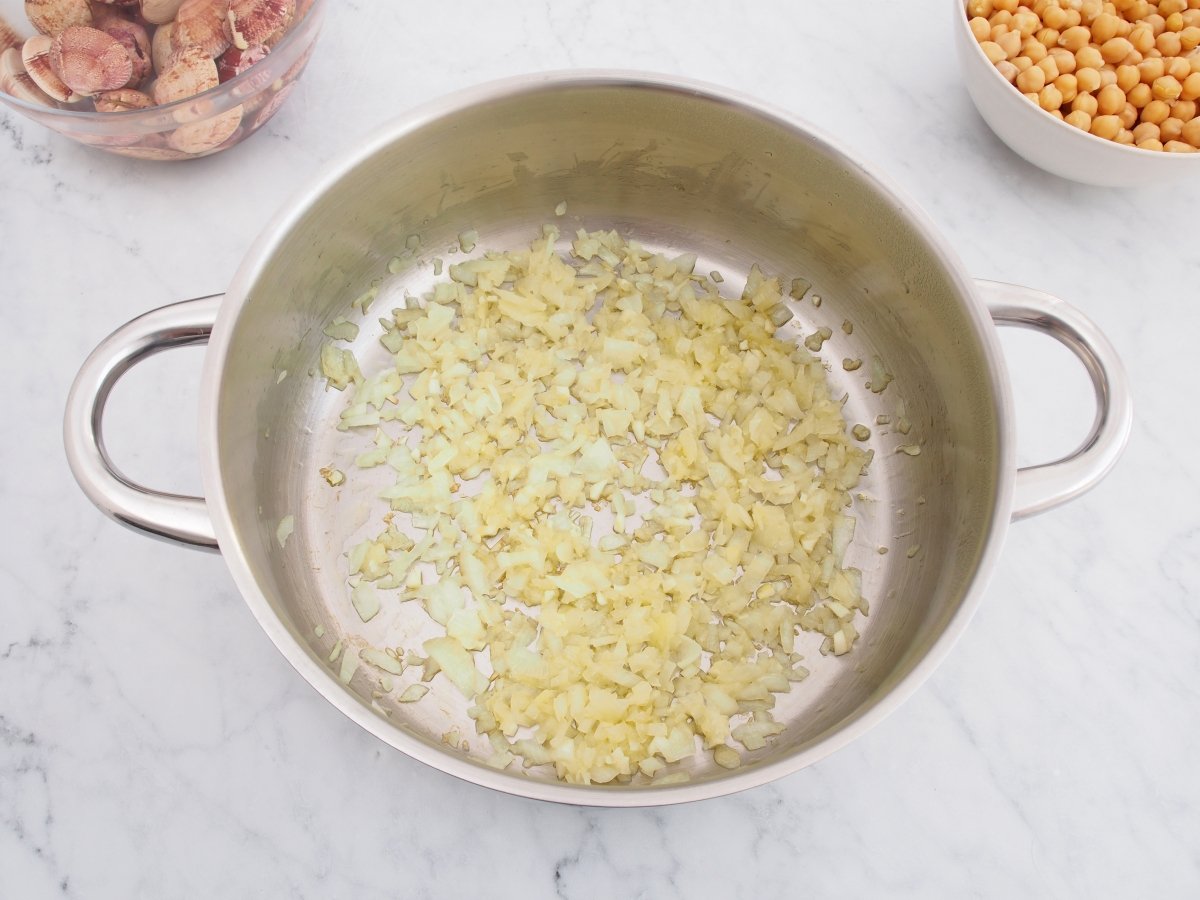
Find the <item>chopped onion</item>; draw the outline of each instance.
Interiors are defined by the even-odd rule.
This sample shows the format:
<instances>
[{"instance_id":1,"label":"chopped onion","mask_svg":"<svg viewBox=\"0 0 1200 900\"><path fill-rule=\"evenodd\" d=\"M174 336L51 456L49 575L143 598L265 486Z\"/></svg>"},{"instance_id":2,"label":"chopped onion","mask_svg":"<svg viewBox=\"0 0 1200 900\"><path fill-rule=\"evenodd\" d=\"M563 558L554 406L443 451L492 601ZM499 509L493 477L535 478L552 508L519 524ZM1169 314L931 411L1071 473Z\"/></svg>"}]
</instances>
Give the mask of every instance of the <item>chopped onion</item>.
<instances>
[{"instance_id":1,"label":"chopped onion","mask_svg":"<svg viewBox=\"0 0 1200 900\"><path fill-rule=\"evenodd\" d=\"M390 364L364 378L350 352L323 348L322 369L333 388L350 388L340 426L370 441L355 461L360 468L387 467L395 479L380 495L389 508L384 530L348 551L352 603L364 621L377 614L389 591L422 605L436 634L407 665L423 666L424 683L443 675L471 702L470 715L493 749L489 765L552 765L560 778L579 783L605 783L638 777L669 785L688 778L673 765L704 751L721 768L743 764L731 738L750 751L762 748L784 728L771 717L774 696L807 677L795 644L798 630L819 635L824 653L850 652L859 634L852 623L867 611L858 571L842 566L854 533L851 494L872 455L856 445L820 360L775 335L791 315L780 282L753 266L740 299L726 300L717 291L718 274L697 277L695 254L658 255L611 232L577 232L570 261L555 253L556 230L548 226L530 248L459 261L420 303L413 301L384 321ZM404 668L395 654L369 649L353 657L397 676ZM401 702L416 700L429 689L422 683L402 691ZM815 351L833 332L821 327L809 342ZM413 541L394 522L397 515L420 532ZM464 231L459 246L470 253L479 236ZM809 286L796 280L792 295L803 297Z\"/></svg>"},{"instance_id":2,"label":"chopped onion","mask_svg":"<svg viewBox=\"0 0 1200 900\"><path fill-rule=\"evenodd\" d=\"M294 532L295 520L293 515L286 515L280 521L276 530L276 537L281 550L285 548L289 537Z\"/></svg>"}]
</instances>

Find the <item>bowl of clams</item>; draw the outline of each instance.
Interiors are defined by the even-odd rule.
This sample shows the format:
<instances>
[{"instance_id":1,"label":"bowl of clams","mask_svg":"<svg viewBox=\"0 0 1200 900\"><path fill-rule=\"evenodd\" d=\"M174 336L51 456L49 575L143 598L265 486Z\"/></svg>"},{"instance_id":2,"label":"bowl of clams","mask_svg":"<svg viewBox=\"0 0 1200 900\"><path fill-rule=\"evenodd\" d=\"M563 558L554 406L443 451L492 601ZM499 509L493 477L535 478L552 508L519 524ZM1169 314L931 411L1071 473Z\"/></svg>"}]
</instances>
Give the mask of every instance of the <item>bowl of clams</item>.
<instances>
[{"instance_id":1,"label":"bowl of clams","mask_svg":"<svg viewBox=\"0 0 1200 900\"><path fill-rule=\"evenodd\" d=\"M83 144L128 157L155 160L181 160L214 154L240 143L264 125L286 101L308 61L320 29L326 0L0 0L0 104Z\"/></svg>"}]
</instances>

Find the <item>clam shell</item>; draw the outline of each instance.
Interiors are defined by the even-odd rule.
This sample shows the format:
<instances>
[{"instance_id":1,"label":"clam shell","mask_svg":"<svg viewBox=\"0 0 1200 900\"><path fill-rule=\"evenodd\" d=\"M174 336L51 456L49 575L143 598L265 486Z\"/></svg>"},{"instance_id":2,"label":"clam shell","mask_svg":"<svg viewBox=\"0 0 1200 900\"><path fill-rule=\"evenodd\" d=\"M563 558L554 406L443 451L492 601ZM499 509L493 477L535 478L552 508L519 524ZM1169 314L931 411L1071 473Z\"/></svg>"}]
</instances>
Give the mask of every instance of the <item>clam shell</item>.
<instances>
[{"instance_id":1,"label":"clam shell","mask_svg":"<svg viewBox=\"0 0 1200 900\"><path fill-rule=\"evenodd\" d=\"M168 23L174 20L183 1L184 0L140 0L141 15L150 23L160 25Z\"/></svg>"},{"instance_id":2,"label":"clam shell","mask_svg":"<svg viewBox=\"0 0 1200 900\"><path fill-rule=\"evenodd\" d=\"M28 75L40 89L55 100L66 103L72 103L85 99L64 83L53 70L50 55L54 40L46 35L39 34L28 39L23 46L21 53L24 69Z\"/></svg>"},{"instance_id":3,"label":"clam shell","mask_svg":"<svg viewBox=\"0 0 1200 900\"><path fill-rule=\"evenodd\" d=\"M23 45L23 40L15 29L0 15L0 54L8 50L8 49L19 48Z\"/></svg>"},{"instance_id":4,"label":"clam shell","mask_svg":"<svg viewBox=\"0 0 1200 900\"><path fill-rule=\"evenodd\" d=\"M41 33L55 38L69 27L90 25L93 20L92 11L88 0L25 0L25 12L34 28Z\"/></svg>"},{"instance_id":5,"label":"clam shell","mask_svg":"<svg viewBox=\"0 0 1200 900\"><path fill-rule=\"evenodd\" d=\"M138 90L130 88L123 88L98 94L93 98L96 111L108 113L150 108L155 105L153 99L146 94Z\"/></svg>"},{"instance_id":6,"label":"clam shell","mask_svg":"<svg viewBox=\"0 0 1200 900\"><path fill-rule=\"evenodd\" d=\"M139 159L161 161L175 161L189 158L187 153L167 147L148 146L119 147L113 151L121 155Z\"/></svg>"},{"instance_id":7,"label":"clam shell","mask_svg":"<svg viewBox=\"0 0 1200 900\"><path fill-rule=\"evenodd\" d=\"M195 46L187 46L175 52L170 61L155 83L153 97L156 104L170 103L191 97L218 86L219 82L216 63L202 48Z\"/></svg>"},{"instance_id":8,"label":"clam shell","mask_svg":"<svg viewBox=\"0 0 1200 900\"><path fill-rule=\"evenodd\" d=\"M87 95L125 87L129 82L134 68L125 47L115 38L98 29L82 26L73 26L66 29L55 38L50 51L50 60L55 73L67 86L77 93Z\"/></svg>"},{"instance_id":9,"label":"clam shell","mask_svg":"<svg viewBox=\"0 0 1200 900\"><path fill-rule=\"evenodd\" d=\"M245 49L254 44L273 43L281 33L286 31L294 18L296 7L295 0L231 0L229 7L229 18L231 35L234 47Z\"/></svg>"},{"instance_id":10,"label":"clam shell","mask_svg":"<svg viewBox=\"0 0 1200 900\"><path fill-rule=\"evenodd\" d=\"M18 99L28 103L44 105L53 108L57 107L56 102L41 90L24 69L20 51L15 48L10 48L0 53L0 90Z\"/></svg>"},{"instance_id":11,"label":"clam shell","mask_svg":"<svg viewBox=\"0 0 1200 900\"><path fill-rule=\"evenodd\" d=\"M220 115L178 128L168 138L168 145L172 148L190 154L201 154L215 149L225 143L235 132L241 123L243 112L240 106Z\"/></svg>"},{"instance_id":12,"label":"clam shell","mask_svg":"<svg viewBox=\"0 0 1200 900\"><path fill-rule=\"evenodd\" d=\"M158 74L162 73L169 63L175 49L173 41L174 23L167 23L156 28L151 41L151 59L154 72Z\"/></svg>"},{"instance_id":13,"label":"clam shell","mask_svg":"<svg viewBox=\"0 0 1200 900\"><path fill-rule=\"evenodd\" d=\"M232 43L229 20L229 0L184 0L176 15L173 40L176 46L197 46L203 48L210 58L215 58L224 52Z\"/></svg>"},{"instance_id":14,"label":"clam shell","mask_svg":"<svg viewBox=\"0 0 1200 900\"><path fill-rule=\"evenodd\" d=\"M132 66L132 73L128 84L132 86L140 85L153 73L151 40L145 29L139 23L115 15L96 27L118 40L126 50Z\"/></svg>"},{"instance_id":15,"label":"clam shell","mask_svg":"<svg viewBox=\"0 0 1200 900\"><path fill-rule=\"evenodd\" d=\"M217 59L219 80L223 83L243 73L266 58L269 54L269 50L261 45L257 44L252 44L241 50L236 46L231 47Z\"/></svg>"}]
</instances>

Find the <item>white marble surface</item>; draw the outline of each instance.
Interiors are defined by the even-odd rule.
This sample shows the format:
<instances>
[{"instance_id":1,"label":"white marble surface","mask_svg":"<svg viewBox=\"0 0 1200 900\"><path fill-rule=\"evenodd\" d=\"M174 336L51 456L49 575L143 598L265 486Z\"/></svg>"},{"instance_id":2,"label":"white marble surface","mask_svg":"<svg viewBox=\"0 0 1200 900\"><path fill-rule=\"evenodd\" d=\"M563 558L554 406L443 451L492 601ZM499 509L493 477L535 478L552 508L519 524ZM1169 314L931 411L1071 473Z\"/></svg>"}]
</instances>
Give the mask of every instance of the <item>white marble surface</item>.
<instances>
[{"instance_id":1,"label":"white marble surface","mask_svg":"<svg viewBox=\"0 0 1200 900\"><path fill-rule=\"evenodd\" d=\"M1199 184L1119 193L1073 185L1033 170L996 143L957 84L946 3L631 3L378 3L338 0L304 85L266 132L226 156L180 167L132 163L86 151L8 114L0 115L0 271L4 274L0 481L0 897L760 897L1195 897L1200 887L1200 478L1196 475L1195 350L1200 317ZM634 67L686 74L756 94L809 118L888 171L934 216L976 274L1035 285L1079 303L1113 338L1127 362L1138 400L1136 429L1124 462L1098 490L1068 507L1015 527L982 609L956 651L921 692L879 728L823 763L774 785L720 801L656 811L586 811L513 799L460 783L401 756L346 721L296 676L252 621L219 558L151 542L102 519L73 485L60 446L60 412L77 363L109 330L150 306L222 289L261 223L316 167L390 115L455 88L517 72L578 66ZM115 396L109 425L114 453L132 474L162 486L197 489L194 413L200 351L163 357L134 373ZM1027 461L1069 448L1091 417L1084 378L1064 353L1033 338L1007 339Z\"/></svg>"}]
</instances>

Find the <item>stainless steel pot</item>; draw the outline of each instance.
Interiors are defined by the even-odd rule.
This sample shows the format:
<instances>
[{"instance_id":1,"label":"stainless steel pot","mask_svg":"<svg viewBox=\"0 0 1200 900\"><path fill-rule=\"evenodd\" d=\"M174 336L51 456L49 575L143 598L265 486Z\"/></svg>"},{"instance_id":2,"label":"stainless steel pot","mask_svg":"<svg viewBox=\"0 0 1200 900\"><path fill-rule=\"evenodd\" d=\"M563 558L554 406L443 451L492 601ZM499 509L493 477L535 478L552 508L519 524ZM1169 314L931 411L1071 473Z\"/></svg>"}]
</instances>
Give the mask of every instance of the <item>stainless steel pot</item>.
<instances>
[{"instance_id":1,"label":"stainless steel pot","mask_svg":"<svg viewBox=\"0 0 1200 900\"><path fill-rule=\"evenodd\" d=\"M577 73L526 77L472 89L412 112L366 141L301 191L251 249L227 294L164 307L130 322L101 344L84 364L69 399L64 434L71 467L92 502L121 523L167 540L220 550L257 619L292 665L327 699L372 734L419 760L478 784L534 798L604 806L665 804L717 796L767 782L812 763L861 734L904 700L944 657L975 611L1011 520L1050 509L1095 485L1117 460L1130 430L1132 401L1112 345L1078 311L1052 297L1022 288L972 280L926 217L885 179L822 135L785 113L715 88L661 76ZM451 726L474 738L461 698L439 678L424 702L403 705L371 696L376 683L364 668L345 686L326 661L333 642L367 634L346 596L344 551L370 515L376 487L351 481L338 495L317 476L319 467L354 452L352 439L334 429L342 399L314 376L324 326L338 316L357 317L363 328L354 350L367 367L383 359L373 315L356 315L349 303L383 275L377 309L390 309L406 289L417 295L432 281L428 257L442 255L464 229L477 229L481 247L508 248L527 243L563 199L570 205L566 226L615 227L654 248L698 252L703 270L719 269L735 290L755 260L767 270L810 278L824 303L794 302L796 338L827 325L836 335L824 348L835 392L845 391L850 422L904 414L913 424L908 436L875 429L876 456L855 513L860 523L849 563L860 566L872 611L859 646L846 658L811 656L813 675L778 702L786 732L732 773L704 758L683 764L691 781L674 785L567 786L542 769L496 771L485 766L486 741L459 752L440 740ZM166 495L133 483L117 471L105 453L100 426L108 391L129 367L164 348L208 342L199 412L205 499ZM1017 471L1011 393L993 323L1034 328L1066 344L1089 369L1099 402L1095 425L1078 451L1055 463ZM846 373L836 360L878 357L896 380L879 395L865 388L868 368ZM394 275L387 266L412 233L433 250ZM274 531L285 515L295 515L297 531L281 550ZM921 445L918 457L896 452L900 443Z\"/></svg>"}]
</instances>

